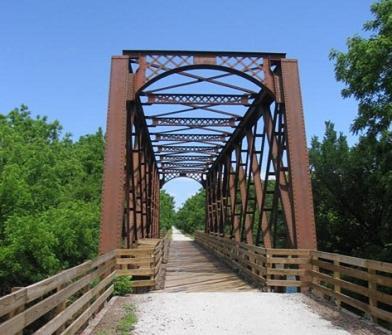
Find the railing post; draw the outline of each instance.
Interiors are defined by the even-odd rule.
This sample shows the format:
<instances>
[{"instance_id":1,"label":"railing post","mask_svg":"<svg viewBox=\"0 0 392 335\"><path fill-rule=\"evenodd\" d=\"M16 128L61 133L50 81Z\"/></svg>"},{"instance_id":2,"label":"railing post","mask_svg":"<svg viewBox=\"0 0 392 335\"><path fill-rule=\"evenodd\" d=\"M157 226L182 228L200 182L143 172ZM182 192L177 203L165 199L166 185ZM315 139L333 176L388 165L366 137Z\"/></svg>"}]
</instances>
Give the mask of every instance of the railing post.
<instances>
[{"instance_id":1,"label":"railing post","mask_svg":"<svg viewBox=\"0 0 392 335\"><path fill-rule=\"evenodd\" d=\"M271 253L269 249L266 249L266 286L267 292L271 292L272 290L271 286L270 286L269 282L272 278L272 276L270 272L272 268L272 264L270 259L271 257Z\"/></svg>"},{"instance_id":2,"label":"railing post","mask_svg":"<svg viewBox=\"0 0 392 335\"><path fill-rule=\"evenodd\" d=\"M25 310L25 306L24 304L17 308L9 314L9 319L10 319L18 314L23 312ZM11 289L11 293L13 293L23 288L24 287L14 287ZM22 331L16 333L15 335L23 335L23 330L20 330Z\"/></svg>"},{"instance_id":3,"label":"railing post","mask_svg":"<svg viewBox=\"0 0 392 335\"><path fill-rule=\"evenodd\" d=\"M339 293L340 295L341 290L340 285L339 285L335 283L334 286L334 291L336 294L335 298L335 302L338 307L339 310L341 306L341 300L337 297ZM333 274L333 278L337 280L340 280L340 272L338 271L334 271ZM334 266L338 268L339 268L340 264L339 259L335 259L333 262Z\"/></svg>"},{"instance_id":4,"label":"railing post","mask_svg":"<svg viewBox=\"0 0 392 335\"><path fill-rule=\"evenodd\" d=\"M377 300L376 296L377 286L375 279L376 270L372 269L368 267L368 277L369 303L369 316L373 321L377 322L377 319L374 317L372 309L375 307L377 308Z\"/></svg>"}]
</instances>

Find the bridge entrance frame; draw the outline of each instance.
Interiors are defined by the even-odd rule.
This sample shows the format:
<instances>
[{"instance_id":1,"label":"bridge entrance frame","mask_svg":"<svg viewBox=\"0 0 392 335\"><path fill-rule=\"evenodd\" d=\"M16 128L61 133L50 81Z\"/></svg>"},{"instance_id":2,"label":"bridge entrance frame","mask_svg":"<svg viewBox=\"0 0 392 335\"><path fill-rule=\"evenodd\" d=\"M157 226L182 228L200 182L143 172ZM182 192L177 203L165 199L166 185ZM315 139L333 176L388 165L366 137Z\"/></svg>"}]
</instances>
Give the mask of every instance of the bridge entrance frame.
<instances>
[{"instance_id":1,"label":"bridge entrance frame","mask_svg":"<svg viewBox=\"0 0 392 335\"><path fill-rule=\"evenodd\" d=\"M205 232L224 236L253 245L262 245L268 248L280 246L292 248L316 249L316 236L309 166L297 61L285 58L285 54L275 53L176 51L124 50L122 56L113 56L111 68L102 201L100 252L104 253L120 247L130 248L138 239L159 237L159 189L169 180L180 177L193 178L203 186L206 192L206 217ZM229 94L201 93L167 93L171 89L201 83L217 85L231 90ZM178 105L186 109L147 117L143 106ZM175 84L158 89L148 89L155 83L171 75L177 75L190 80L186 83ZM224 81L225 77L234 76L242 77L261 89L257 92ZM224 106L242 106L248 108L244 114L238 115L216 108ZM221 117L195 117L195 110L201 110ZM214 70L222 73L211 77L196 72L202 70ZM184 111L192 113L192 117L172 117ZM233 90L239 90L242 94L232 94ZM156 133L150 130L164 128Z\"/></svg>"}]
</instances>

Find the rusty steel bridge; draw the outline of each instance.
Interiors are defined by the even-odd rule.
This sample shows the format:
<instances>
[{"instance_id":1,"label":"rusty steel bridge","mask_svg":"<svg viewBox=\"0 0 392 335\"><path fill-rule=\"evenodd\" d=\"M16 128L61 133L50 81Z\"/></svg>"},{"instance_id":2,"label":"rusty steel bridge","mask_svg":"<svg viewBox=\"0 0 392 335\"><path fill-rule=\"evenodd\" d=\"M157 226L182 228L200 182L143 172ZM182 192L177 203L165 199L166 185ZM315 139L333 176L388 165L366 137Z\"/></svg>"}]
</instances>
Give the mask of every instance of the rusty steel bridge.
<instances>
[{"instance_id":1,"label":"rusty steel bridge","mask_svg":"<svg viewBox=\"0 0 392 335\"><path fill-rule=\"evenodd\" d=\"M326 298L339 309L344 308L392 330L392 263L364 259L317 250L312 193L297 61L286 57L281 53L124 50L123 55L112 57L103 183L99 256L26 287L14 288L11 293L0 298L0 334L79 334L99 312L114 308L103 308L115 293L115 283L118 276L132 277L132 287L136 290L156 289L160 292L230 292L253 291L256 287L268 292L305 292L311 297ZM196 180L206 191L205 230L195 232L195 239L172 238L169 233L160 237L160 188L169 181L182 176ZM344 326L360 323L361 333L379 334L378 330L367 332L369 325L354 319Z\"/></svg>"},{"instance_id":2,"label":"rusty steel bridge","mask_svg":"<svg viewBox=\"0 0 392 335\"><path fill-rule=\"evenodd\" d=\"M166 182L179 177L189 177L200 183L206 192L206 219L205 230L256 246L316 249L316 239L311 184L297 61L286 58L284 53L247 52L163 51L159 50L124 50L123 55L112 57L105 157L100 249L101 254L118 247L130 248L138 239L159 237L159 190Z\"/></svg>"}]
</instances>

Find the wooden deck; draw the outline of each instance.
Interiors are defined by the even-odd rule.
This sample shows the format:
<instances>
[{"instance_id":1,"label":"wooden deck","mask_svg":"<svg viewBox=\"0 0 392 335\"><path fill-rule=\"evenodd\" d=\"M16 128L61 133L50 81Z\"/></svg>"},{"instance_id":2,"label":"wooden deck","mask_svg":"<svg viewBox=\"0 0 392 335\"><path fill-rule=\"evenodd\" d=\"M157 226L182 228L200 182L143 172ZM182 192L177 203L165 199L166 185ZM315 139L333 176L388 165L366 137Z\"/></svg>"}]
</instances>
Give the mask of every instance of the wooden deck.
<instances>
[{"instance_id":1,"label":"wooden deck","mask_svg":"<svg viewBox=\"0 0 392 335\"><path fill-rule=\"evenodd\" d=\"M166 270L166 276L164 292L223 292L246 291L250 291L254 289L234 273L230 269L201 247L191 240L178 240L178 237L185 237L178 231L173 232L173 240L170 245L169 258Z\"/></svg>"}]
</instances>

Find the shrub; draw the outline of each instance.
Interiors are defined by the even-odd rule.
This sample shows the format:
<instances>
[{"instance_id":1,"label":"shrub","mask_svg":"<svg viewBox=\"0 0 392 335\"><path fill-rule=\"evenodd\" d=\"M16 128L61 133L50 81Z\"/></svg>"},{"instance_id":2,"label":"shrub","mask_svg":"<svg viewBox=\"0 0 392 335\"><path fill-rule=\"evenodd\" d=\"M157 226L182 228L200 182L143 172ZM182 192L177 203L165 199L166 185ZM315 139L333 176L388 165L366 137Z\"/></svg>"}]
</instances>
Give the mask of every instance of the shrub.
<instances>
[{"instance_id":1,"label":"shrub","mask_svg":"<svg viewBox=\"0 0 392 335\"><path fill-rule=\"evenodd\" d=\"M132 277L130 276L122 275L124 276L119 276L115 278L114 283L114 290L113 294L115 295L122 296L132 293Z\"/></svg>"}]
</instances>

